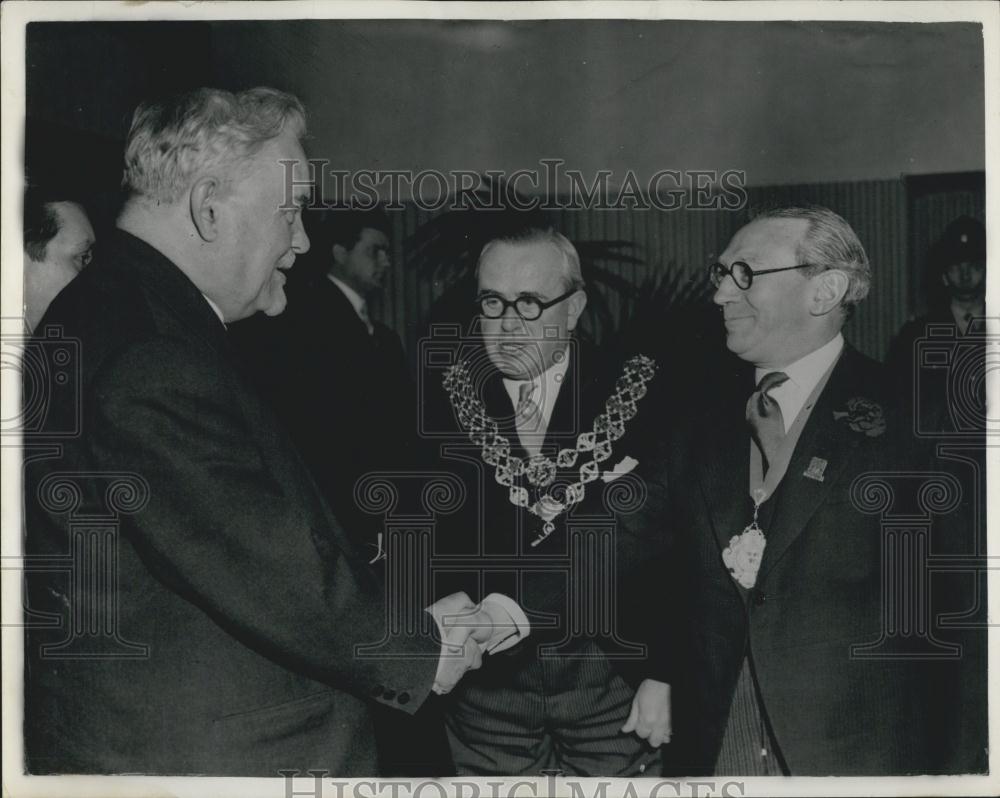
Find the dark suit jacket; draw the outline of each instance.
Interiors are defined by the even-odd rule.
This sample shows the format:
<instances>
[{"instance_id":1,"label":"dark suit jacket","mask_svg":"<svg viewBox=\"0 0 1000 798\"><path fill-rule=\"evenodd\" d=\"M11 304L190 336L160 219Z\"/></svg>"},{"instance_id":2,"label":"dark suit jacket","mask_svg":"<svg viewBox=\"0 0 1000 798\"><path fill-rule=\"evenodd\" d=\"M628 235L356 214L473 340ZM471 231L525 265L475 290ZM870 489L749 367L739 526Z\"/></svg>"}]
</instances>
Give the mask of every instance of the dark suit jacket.
<instances>
[{"instance_id":1,"label":"dark suit jacket","mask_svg":"<svg viewBox=\"0 0 1000 798\"><path fill-rule=\"evenodd\" d=\"M370 556L382 520L360 510L354 496L356 481L371 471L393 471L410 466L417 422L415 395L399 336L377 320L371 335L342 291L324 275L305 273L289 281L287 311L274 318L258 315L233 325L233 344L245 371L278 415L345 530L355 542L364 545Z\"/></svg>"},{"instance_id":2,"label":"dark suit jacket","mask_svg":"<svg viewBox=\"0 0 1000 798\"><path fill-rule=\"evenodd\" d=\"M665 444L663 421L658 412L666 376L661 373L647 386L649 393L638 402L638 415L627 423L625 436L614 444L612 456L599 465L601 473L610 471L628 455L639 464L625 476L606 482L600 478L587 484L584 500L554 520L555 531L536 546L531 545L543 529L543 520L510 502L508 488L497 483L493 466L485 464L453 412L444 387L437 387L436 413L445 415L429 425L433 429L453 429L451 437L432 440L433 467L458 475L466 487L465 503L455 514L441 517L436 530L435 551L456 561L444 561L434 575L436 596L462 589L475 599L497 590L520 602L533 626L528 641L499 656L527 662L536 658L544 645L568 654L585 639L597 642L625 677L634 683L648 677L670 682L669 661L661 650L668 642L646 589L657 590L658 575L646 572L647 564L671 545L662 517L666 491L658 472L649 470L654 450ZM597 353L582 345L573 347L569 366L554 405L541 452L554 460L560 448L574 448L580 433L589 431L613 391L624 361L602 362ZM486 412L499 423L501 433L510 441L514 456L525 457L513 419L514 408L498 371L490 368L481 389ZM558 470L556 484L569 484L579 479L578 467L588 459L582 455L574 467ZM604 621L596 621L597 612L606 613ZM517 484L531 487L523 476ZM471 354L469 362L483 362Z\"/></svg>"},{"instance_id":3,"label":"dark suit jacket","mask_svg":"<svg viewBox=\"0 0 1000 798\"><path fill-rule=\"evenodd\" d=\"M410 712L420 706L431 688L439 646L427 636L390 639L381 652L397 658L359 657L356 646L379 643L385 635L383 588L353 551L277 421L234 369L223 326L193 284L172 262L138 239L118 231L95 262L56 299L44 320L78 341L82 362L77 395L53 390L46 420L48 430L73 429L73 414L80 413L79 431L63 437L61 456L30 458L26 468L27 556L64 564L69 556L81 574L90 567L74 544L95 528L112 532L108 573L116 579L114 635L91 633L61 649L56 645L71 635L68 620L103 611L104 584L56 570L28 575L30 609L62 619L61 628L28 628L26 640L25 730L29 773L132 773L276 776L278 769L321 768L340 775L371 773L375 765L366 697ZM79 658L87 648L112 656Z\"/></svg>"},{"instance_id":4,"label":"dark suit jacket","mask_svg":"<svg viewBox=\"0 0 1000 798\"><path fill-rule=\"evenodd\" d=\"M720 748L737 679L745 655L751 655L765 712L791 775L867 775L951 772L973 766L982 750L958 750L960 714L968 709L955 700L968 662L862 658L851 646L879 642L887 607L881 591L887 579L883 551L887 540L879 514L862 512L851 492L853 480L868 472L902 472L926 469L896 428L880 366L848 347L838 362L801 435L786 474L776 493L763 505L761 523L768 539L756 587L744 595L722 563L721 552L752 519L752 504L748 496L749 436L744 417L746 399L753 390L753 368L737 368L730 384L720 386L715 399L689 427L688 440L669 453L670 519L680 539L673 569L672 609L682 615L688 627L679 650L690 654L677 696L672 768L681 773L711 773ZM865 397L882 406L887 429L879 434L866 434L864 422L842 414L852 397ZM919 512L912 498L902 494L905 485L890 478L894 512ZM826 462L821 481L805 475L815 457ZM935 585L933 611L949 603ZM889 640L886 651L898 653L903 641ZM876 504L880 490L871 487L866 498ZM929 545L933 551L942 551L937 535ZM901 594L898 584L889 591L894 598Z\"/></svg>"}]
</instances>

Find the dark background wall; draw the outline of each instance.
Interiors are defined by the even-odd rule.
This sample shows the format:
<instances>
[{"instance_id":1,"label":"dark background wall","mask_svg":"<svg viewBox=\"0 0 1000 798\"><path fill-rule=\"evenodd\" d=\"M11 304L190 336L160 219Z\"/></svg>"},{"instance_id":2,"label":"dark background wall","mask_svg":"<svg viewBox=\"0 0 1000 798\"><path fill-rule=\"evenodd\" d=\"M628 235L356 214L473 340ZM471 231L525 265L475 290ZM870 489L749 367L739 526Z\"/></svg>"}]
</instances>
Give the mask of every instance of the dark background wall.
<instances>
[{"instance_id":1,"label":"dark background wall","mask_svg":"<svg viewBox=\"0 0 1000 798\"><path fill-rule=\"evenodd\" d=\"M94 195L97 215L106 223L113 217L123 141L132 109L143 98L203 84L237 89L266 83L299 94L310 112L309 156L325 158L337 169L538 169L541 158L558 158L587 175L610 169L616 182L630 169L643 181L659 169L736 169L745 173L751 201L770 199L820 202L832 206L856 227L871 256L876 276L872 297L847 329L849 338L870 354L883 355L892 332L921 305L921 263L927 245L958 212L985 218L981 173L985 163L982 29L978 24L636 21L459 22L335 21L160 23L33 23L28 27L26 165L31 179L75 181ZM631 241L640 264L604 263L635 286L666 271L693 277L744 219L739 212L578 210L559 213L558 224L577 240L616 239ZM412 207L395 214L395 267L377 314L400 331L411 350L432 303L447 285L407 266L408 240L429 215ZM612 290L607 304L619 322L631 306Z\"/></svg>"}]
</instances>

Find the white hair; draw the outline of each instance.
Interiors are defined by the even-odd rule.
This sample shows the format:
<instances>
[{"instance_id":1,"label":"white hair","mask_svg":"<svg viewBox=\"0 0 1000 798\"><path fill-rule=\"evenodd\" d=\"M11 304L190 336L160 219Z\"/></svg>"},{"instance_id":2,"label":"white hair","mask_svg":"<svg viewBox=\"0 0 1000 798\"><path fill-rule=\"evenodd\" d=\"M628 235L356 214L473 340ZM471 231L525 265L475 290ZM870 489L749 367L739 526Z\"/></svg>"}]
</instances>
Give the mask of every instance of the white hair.
<instances>
[{"instance_id":1,"label":"white hair","mask_svg":"<svg viewBox=\"0 0 1000 798\"><path fill-rule=\"evenodd\" d=\"M214 167L229 178L269 141L279 136L288 127L298 139L305 135L305 111L299 100L293 95L271 88L259 87L235 94L218 89L202 88L162 101L141 104L134 114L126 145L123 187L132 195L166 203L177 201L198 175Z\"/></svg>"}]
</instances>

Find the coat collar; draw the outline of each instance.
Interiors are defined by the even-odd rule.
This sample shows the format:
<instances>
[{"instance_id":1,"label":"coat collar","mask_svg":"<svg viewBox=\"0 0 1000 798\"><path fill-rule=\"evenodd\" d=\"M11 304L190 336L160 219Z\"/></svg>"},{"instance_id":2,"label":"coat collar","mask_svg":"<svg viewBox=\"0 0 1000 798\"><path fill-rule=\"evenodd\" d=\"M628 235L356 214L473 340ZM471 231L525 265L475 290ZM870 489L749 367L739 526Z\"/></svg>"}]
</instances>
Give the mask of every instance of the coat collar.
<instances>
[{"instance_id":1,"label":"coat collar","mask_svg":"<svg viewBox=\"0 0 1000 798\"><path fill-rule=\"evenodd\" d=\"M140 289L155 301L169 309L183 330L198 337L220 352L228 346L226 328L201 292L179 267L159 251L138 237L119 229L112 233L106 249L106 253L95 266L111 270L130 282L138 283Z\"/></svg>"}]
</instances>

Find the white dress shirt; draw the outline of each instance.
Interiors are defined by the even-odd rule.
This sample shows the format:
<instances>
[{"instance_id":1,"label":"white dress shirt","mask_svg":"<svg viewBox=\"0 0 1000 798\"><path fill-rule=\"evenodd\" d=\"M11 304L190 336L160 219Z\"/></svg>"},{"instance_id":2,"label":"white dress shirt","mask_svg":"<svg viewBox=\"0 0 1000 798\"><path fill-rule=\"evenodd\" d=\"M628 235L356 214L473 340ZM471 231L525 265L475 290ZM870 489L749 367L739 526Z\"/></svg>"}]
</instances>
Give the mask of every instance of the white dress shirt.
<instances>
[{"instance_id":1,"label":"white dress shirt","mask_svg":"<svg viewBox=\"0 0 1000 798\"><path fill-rule=\"evenodd\" d=\"M967 334L972 320L975 318L981 318L985 317L985 303L971 311L953 301L950 305L950 310L955 321L958 332L961 335Z\"/></svg>"},{"instance_id":2,"label":"white dress shirt","mask_svg":"<svg viewBox=\"0 0 1000 798\"><path fill-rule=\"evenodd\" d=\"M531 437L539 443L544 439L558 394L569 365L568 353L564 351L562 357L557 359L546 371L530 380L534 387L531 398L538 407L541 415L541 423L535 426ZM520 389L525 381L510 379L504 377L503 384L516 411L518 407L520 398Z\"/></svg>"},{"instance_id":3,"label":"white dress shirt","mask_svg":"<svg viewBox=\"0 0 1000 798\"><path fill-rule=\"evenodd\" d=\"M755 374L755 385L765 374L775 371L780 371L786 374L789 379L780 385L771 389L767 394L778 403L781 410L786 434L815 387L840 355L844 346L843 334L839 333L826 344L784 368L766 370L757 368Z\"/></svg>"}]
</instances>

